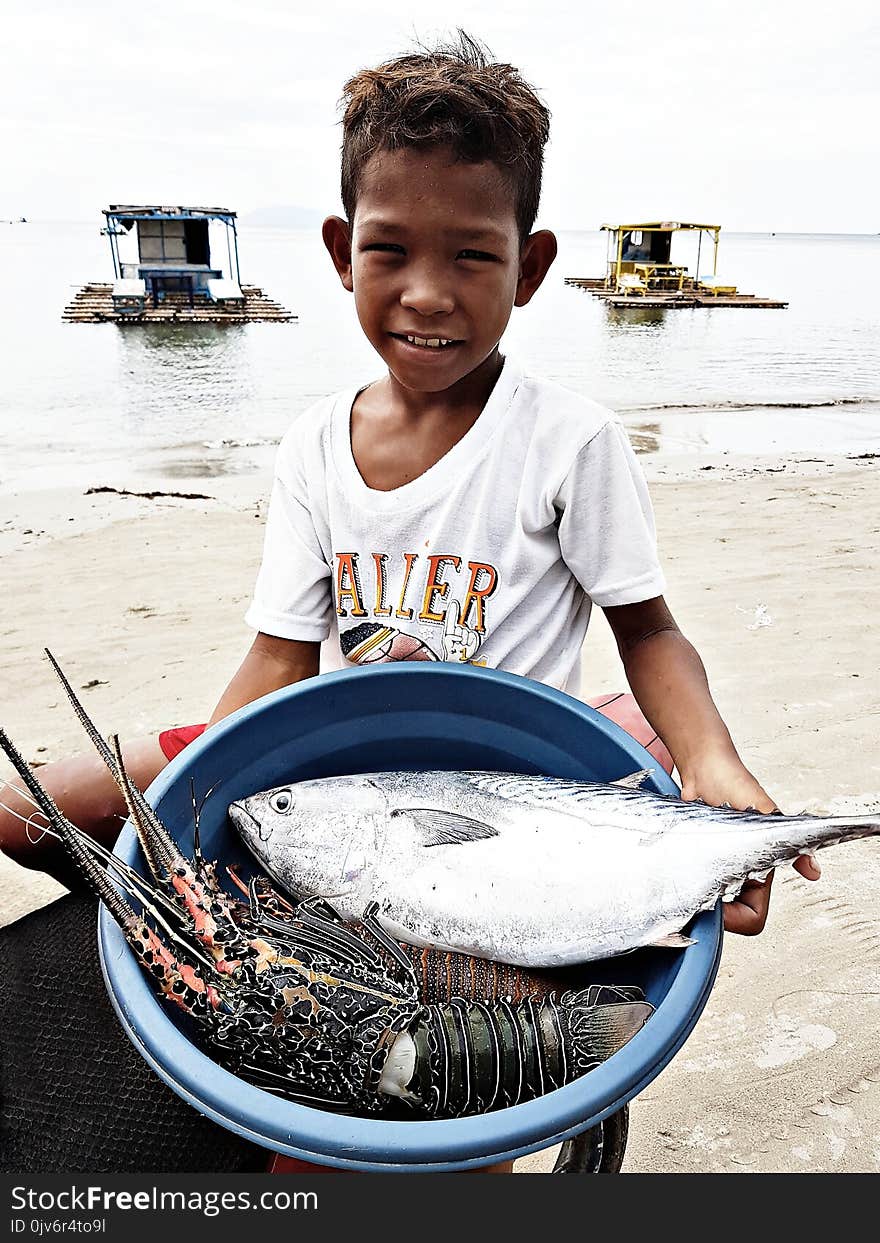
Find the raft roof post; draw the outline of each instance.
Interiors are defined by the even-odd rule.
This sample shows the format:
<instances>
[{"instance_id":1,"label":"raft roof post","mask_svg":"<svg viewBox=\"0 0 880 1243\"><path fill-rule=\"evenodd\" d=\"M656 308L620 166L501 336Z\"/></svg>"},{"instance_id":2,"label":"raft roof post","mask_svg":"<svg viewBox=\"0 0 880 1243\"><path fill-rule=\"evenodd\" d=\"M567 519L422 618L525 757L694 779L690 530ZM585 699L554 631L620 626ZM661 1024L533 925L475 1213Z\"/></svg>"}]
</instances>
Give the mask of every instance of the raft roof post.
<instances>
[{"instance_id":1,"label":"raft roof post","mask_svg":"<svg viewBox=\"0 0 880 1243\"><path fill-rule=\"evenodd\" d=\"M694 283L695 288L699 286L700 259L701 255L702 229L698 230L698 245Z\"/></svg>"},{"instance_id":2,"label":"raft roof post","mask_svg":"<svg viewBox=\"0 0 880 1243\"><path fill-rule=\"evenodd\" d=\"M240 279L239 256L237 237L237 226L235 217L232 218L232 229L234 249L235 259L236 281L240 288L241 283Z\"/></svg>"},{"instance_id":3,"label":"raft roof post","mask_svg":"<svg viewBox=\"0 0 880 1243\"><path fill-rule=\"evenodd\" d=\"M229 277L232 279L232 258L230 236L230 230L229 223L225 221L226 227L226 231L227 253ZM240 284L237 278L237 270L236 273L236 284Z\"/></svg>"},{"instance_id":4,"label":"raft roof post","mask_svg":"<svg viewBox=\"0 0 880 1243\"><path fill-rule=\"evenodd\" d=\"M105 210L103 214L105 215L105 228L101 232L105 232L109 240L114 271L114 279L121 279L121 270L118 252L118 244L116 241L116 233L114 221L111 218L111 213Z\"/></svg>"}]
</instances>

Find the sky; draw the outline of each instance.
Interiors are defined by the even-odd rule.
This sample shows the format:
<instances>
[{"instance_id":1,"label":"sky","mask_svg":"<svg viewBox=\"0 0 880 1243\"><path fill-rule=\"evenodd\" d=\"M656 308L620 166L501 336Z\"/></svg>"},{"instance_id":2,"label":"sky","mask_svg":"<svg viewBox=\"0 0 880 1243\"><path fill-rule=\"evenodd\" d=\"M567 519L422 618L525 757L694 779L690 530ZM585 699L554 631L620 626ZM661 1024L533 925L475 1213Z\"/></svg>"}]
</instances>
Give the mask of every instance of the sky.
<instances>
[{"instance_id":1,"label":"sky","mask_svg":"<svg viewBox=\"0 0 880 1243\"><path fill-rule=\"evenodd\" d=\"M604 221L666 219L706 221L734 230L880 233L880 19L876 0L738 0L571 2L556 0L475 0L420 7L382 0L177 0L138 5L90 0L4 0L0 74L0 218L95 219L108 203L182 203L225 206L241 212L292 204L323 214L340 211L338 102L343 82L354 72L464 27L502 60L516 64L549 105L553 117L539 227L594 230Z\"/></svg>"}]
</instances>

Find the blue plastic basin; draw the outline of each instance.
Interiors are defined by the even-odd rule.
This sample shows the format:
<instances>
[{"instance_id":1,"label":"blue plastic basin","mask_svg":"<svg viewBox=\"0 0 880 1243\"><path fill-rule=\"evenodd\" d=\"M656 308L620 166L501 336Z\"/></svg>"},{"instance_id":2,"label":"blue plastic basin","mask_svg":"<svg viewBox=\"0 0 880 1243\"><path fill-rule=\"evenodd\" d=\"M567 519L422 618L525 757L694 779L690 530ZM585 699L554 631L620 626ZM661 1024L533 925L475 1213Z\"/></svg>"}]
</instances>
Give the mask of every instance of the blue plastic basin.
<instances>
[{"instance_id":1,"label":"blue plastic basin","mask_svg":"<svg viewBox=\"0 0 880 1243\"><path fill-rule=\"evenodd\" d=\"M505 673L449 664L401 664L322 675L266 697L226 719L182 752L149 788L150 802L188 854L193 844L190 777L201 794L216 786L201 815L202 845L206 857L251 865L225 819L229 803L251 793L290 781L355 772L427 768L464 768L542 773L575 779L612 780L638 769L654 767L653 788L661 793L679 793L674 783L627 733L586 705L533 681ZM563 1140L609 1115L640 1092L674 1056L692 1029L711 991L721 951L721 906L696 918L689 932L698 942L685 950L647 950L595 964L594 979L641 986L657 1010L641 1031L606 1063L572 1083L531 1102L487 1114L455 1120L396 1122L340 1116L279 1099L236 1078L199 1050L181 1029L170 1006L159 999L103 906L98 923L101 960L111 1000L130 1039L163 1080L195 1108L236 1133L277 1152L347 1169L416 1171L462 1169L520 1156ZM127 862L145 870L132 828L127 825L116 850Z\"/></svg>"}]
</instances>

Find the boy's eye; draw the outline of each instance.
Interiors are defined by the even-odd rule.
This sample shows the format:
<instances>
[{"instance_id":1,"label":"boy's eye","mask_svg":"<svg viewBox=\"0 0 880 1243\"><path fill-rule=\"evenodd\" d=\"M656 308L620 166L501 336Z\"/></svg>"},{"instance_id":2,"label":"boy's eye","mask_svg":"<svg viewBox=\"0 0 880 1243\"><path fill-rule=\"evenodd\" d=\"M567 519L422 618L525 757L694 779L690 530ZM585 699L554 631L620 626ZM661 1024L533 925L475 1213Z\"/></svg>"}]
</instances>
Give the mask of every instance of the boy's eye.
<instances>
[{"instance_id":1,"label":"boy's eye","mask_svg":"<svg viewBox=\"0 0 880 1243\"><path fill-rule=\"evenodd\" d=\"M498 256L490 253L472 249L465 249L458 253L457 258L496 262L498 261Z\"/></svg>"},{"instance_id":2,"label":"boy's eye","mask_svg":"<svg viewBox=\"0 0 880 1243\"><path fill-rule=\"evenodd\" d=\"M370 251L396 253L404 253L403 247L397 244L387 243L380 243L375 243L367 244L362 247L362 251Z\"/></svg>"}]
</instances>

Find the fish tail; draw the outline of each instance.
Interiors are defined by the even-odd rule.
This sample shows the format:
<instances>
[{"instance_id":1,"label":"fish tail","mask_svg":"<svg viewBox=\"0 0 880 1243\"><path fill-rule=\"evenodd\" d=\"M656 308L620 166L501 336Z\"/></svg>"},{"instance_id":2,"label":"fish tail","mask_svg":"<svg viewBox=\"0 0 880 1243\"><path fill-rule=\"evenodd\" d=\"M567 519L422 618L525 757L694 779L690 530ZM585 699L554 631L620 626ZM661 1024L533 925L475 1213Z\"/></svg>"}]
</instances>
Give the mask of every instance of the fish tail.
<instances>
[{"instance_id":1,"label":"fish tail","mask_svg":"<svg viewBox=\"0 0 880 1243\"><path fill-rule=\"evenodd\" d=\"M802 847L809 850L822 848L842 842L880 834L880 819L875 815L860 815L856 816L820 817L809 816L796 818L800 823L800 831L797 836Z\"/></svg>"},{"instance_id":2,"label":"fish tail","mask_svg":"<svg viewBox=\"0 0 880 1243\"><path fill-rule=\"evenodd\" d=\"M870 815L846 816L815 816L806 814L789 816L776 815L754 816L749 827L756 833L751 839L751 849L747 850L748 868L744 873L742 852L730 858L730 878L741 880L744 874L762 879L774 868L794 861L797 857L843 842L880 834L880 819Z\"/></svg>"}]
</instances>

